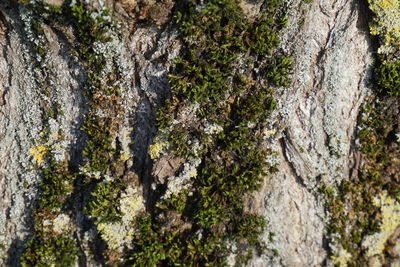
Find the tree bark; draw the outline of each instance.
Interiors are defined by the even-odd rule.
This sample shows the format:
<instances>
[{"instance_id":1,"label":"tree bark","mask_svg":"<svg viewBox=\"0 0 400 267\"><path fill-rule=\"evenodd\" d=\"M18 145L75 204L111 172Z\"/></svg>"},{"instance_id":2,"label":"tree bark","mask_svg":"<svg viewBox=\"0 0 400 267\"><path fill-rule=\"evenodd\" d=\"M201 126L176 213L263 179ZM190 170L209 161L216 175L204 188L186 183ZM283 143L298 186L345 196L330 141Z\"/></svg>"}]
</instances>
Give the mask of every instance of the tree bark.
<instances>
[{"instance_id":1,"label":"tree bark","mask_svg":"<svg viewBox=\"0 0 400 267\"><path fill-rule=\"evenodd\" d=\"M281 35L280 49L294 58L295 64L291 87L278 89L277 97L278 107L273 114L265 143L277 153L271 160L278 162L278 172L265 179L261 190L248 199L248 209L261 214L268 220L267 230L263 236L269 250L278 252L273 258L270 253L254 257L248 266L325 266L329 260L329 245L326 237L328 216L323 195L318 189L323 185L334 186L357 175L360 167L360 155L356 148L356 127L361 105L367 93L372 70L374 46L369 35L367 1L315 0L310 3L300 0L290 0L288 4L288 26ZM61 160L67 159L72 167L78 167L82 159L80 153L87 138L81 129L88 112L88 95L83 91L86 81L84 65L73 52L77 37L71 28L43 20L41 41L31 29L33 15L28 7L11 0L0 2L0 245L0 265L18 266L25 243L34 230L32 215L38 195L38 185L42 179L41 156L38 150L41 146L57 150L57 157ZM137 186L148 204L152 201L150 193L152 184L172 175L183 165L183 161L170 155L153 161L147 153L157 131L156 120L157 112L168 96L170 90L167 77L174 60L181 52L182 42L172 20L173 1L110 1L92 1L89 6L95 11L105 7L111 9L112 17L121 23L120 35L114 39L106 50L116 62L123 76L120 81L121 101L118 107L118 132L115 141L130 156L124 166L125 176L139 181ZM262 1L242 1L242 7L250 20L258 18ZM77 264L81 266L102 266L103 261L84 253ZM83 244L85 233L94 229L76 221L77 239ZM63 139L55 136L45 139L41 133L48 127L51 134L63 129ZM46 55L40 59L34 48L39 43L45 45ZM46 95L38 81L38 77L46 82L50 94ZM62 115L52 115L50 110L63 111ZM38 67L45 68L44 74L36 74ZM60 6L64 1L46 1ZM270 232L275 236L269 241Z\"/></svg>"}]
</instances>

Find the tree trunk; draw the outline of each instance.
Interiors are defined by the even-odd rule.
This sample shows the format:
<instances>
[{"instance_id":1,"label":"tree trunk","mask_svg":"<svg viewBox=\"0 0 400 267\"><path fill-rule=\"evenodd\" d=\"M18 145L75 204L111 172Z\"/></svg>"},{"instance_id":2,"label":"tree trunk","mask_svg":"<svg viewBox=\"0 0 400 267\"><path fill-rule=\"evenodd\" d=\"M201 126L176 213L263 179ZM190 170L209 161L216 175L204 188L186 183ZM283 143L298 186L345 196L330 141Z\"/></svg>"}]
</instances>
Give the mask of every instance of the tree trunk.
<instances>
[{"instance_id":1,"label":"tree trunk","mask_svg":"<svg viewBox=\"0 0 400 267\"><path fill-rule=\"evenodd\" d=\"M185 47L173 16L181 3L190 1L121 0L91 1L83 7L96 15L107 8L114 23L105 35L111 40L104 42L92 42L95 52L104 56L104 67L99 73L118 87L119 93L101 97L89 92L93 86L89 77L93 67L91 58L80 55L82 50L78 26L66 20L66 15L46 15L45 10L59 14L56 8L74 4L63 0L45 0L45 5L35 9L36 4L8 0L0 2L0 257L0 265L19 266L28 242L38 232L37 227L51 227L56 234L56 221L67 216L69 220L61 226L78 245L79 252L74 265L86 266L118 265L117 260L136 248L129 245L131 232L114 224L117 233L109 233L104 230L107 226L88 214L86 206L97 183L95 171L87 175L91 156L83 152L92 138L85 125L92 114L102 119L111 138L109 151L118 151L117 160L100 175L104 181L118 175L125 188L119 193L116 210L124 209L122 200L132 195L136 199L142 199L139 210L149 210L158 202L154 192L166 191L165 185L182 176L182 172L198 168L202 163L175 154L169 150L151 152L160 133L156 119L159 111L171 94L168 75L175 66L173 60L182 54ZM331 264L336 245L329 236L327 228L331 219L325 194L320 191L321 187L335 188L344 180L352 181L361 174L362 157L357 147L357 126L361 106L369 91L376 46L369 34L370 13L367 1L325 0L286 0L288 25L280 34L279 53L291 56L294 62L291 86L275 88L275 95L278 105L268 120L263 143L272 152L267 161L277 163L277 172L265 176L260 190L246 197L246 210L262 215L268 221L261 239L267 243L267 252L255 255L246 265L251 266L325 266ZM64 206L40 213L40 196L47 178L44 172L53 162L61 162L65 165L55 167L63 176L66 168L75 178L68 186L76 188L67 194ZM239 4L250 22L259 20L263 9L270 1L243 1ZM189 107L179 120L194 121ZM191 228L190 224L181 224L179 229ZM39 213L46 218L39 222ZM126 213L121 220L128 220ZM130 209L133 218L137 214Z\"/></svg>"}]
</instances>

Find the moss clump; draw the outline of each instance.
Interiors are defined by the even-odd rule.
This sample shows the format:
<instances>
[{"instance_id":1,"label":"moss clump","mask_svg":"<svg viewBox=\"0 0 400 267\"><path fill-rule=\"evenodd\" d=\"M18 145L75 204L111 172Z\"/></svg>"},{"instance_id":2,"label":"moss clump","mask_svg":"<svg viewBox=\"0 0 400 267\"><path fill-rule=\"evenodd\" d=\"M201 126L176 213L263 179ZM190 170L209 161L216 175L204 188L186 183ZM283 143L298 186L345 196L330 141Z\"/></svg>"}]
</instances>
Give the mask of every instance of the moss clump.
<instances>
[{"instance_id":1,"label":"moss clump","mask_svg":"<svg viewBox=\"0 0 400 267\"><path fill-rule=\"evenodd\" d=\"M86 157L87 162L84 168L93 173L97 172L104 173L109 167L113 159L114 154L116 154L116 150L112 145L112 141L113 139L109 127L111 121L107 119L102 119L91 113L89 113L81 129L88 135L88 139L82 153Z\"/></svg>"},{"instance_id":2,"label":"moss clump","mask_svg":"<svg viewBox=\"0 0 400 267\"><path fill-rule=\"evenodd\" d=\"M253 252L261 253L265 246L259 238L265 227L265 221L263 217L245 211L244 202L248 195L259 189L265 175L275 169L264 161L271 152L262 146L262 138L269 114L277 105L273 97L274 92L272 86L288 86L292 65L290 58L280 55L276 50L279 43L278 32L285 24L285 12L284 3L280 1L267 2L263 10L263 16L253 23L247 20L237 2L233 0L211 0L200 3L180 3L177 8L175 18L185 46L184 55L175 60L175 68L169 76L171 88L171 96L160 110L159 117L160 135L157 140L168 140L169 151L190 162L200 158L201 164L197 166L196 175L189 175L183 180L188 183L180 193L172 194L166 199L160 198L151 209L153 213L138 219L138 232L128 262L138 266L159 265L181 265L190 264L202 266L217 266L226 265L226 258L231 253L228 244L237 243L241 249L238 253L237 262L249 260ZM165 196L168 196L169 186L182 177L171 177ZM259 73L253 73L253 64L259 64ZM183 118L181 114L191 114L190 120ZM260 81L269 82L268 87Z\"/></svg>"},{"instance_id":3,"label":"moss clump","mask_svg":"<svg viewBox=\"0 0 400 267\"><path fill-rule=\"evenodd\" d=\"M213 236L208 236L204 238L192 236L184 236L175 231L169 231L160 236L160 227L153 223L152 219L148 215L138 216L136 225L138 232L134 241L135 245L133 252L129 258L129 263L133 266L154 266L158 265L173 266L180 264L184 265L189 264L204 266L219 266L227 264L224 258L220 256L226 252L220 243L219 237Z\"/></svg>"},{"instance_id":4,"label":"moss clump","mask_svg":"<svg viewBox=\"0 0 400 267\"><path fill-rule=\"evenodd\" d=\"M400 97L400 59L392 62L383 62L378 66L376 70L377 84L379 87L381 93L384 94L395 97Z\"/></svg>"},{"instance_id":5,"label":"moss clump","mask_svg":"<svg viewBox=\"0 0 400 267\"><path fill-rule=\"evenodd\" d=\"M61 209L66 202L68 196L72 193L75 176L69 172L67 167L61 163L51 160L50 165L42 170L42 180L39 185L39 209L48 210Z\"/></svg>"},{"instance_id":6,"label":"moss clump","mask_svg":"<svg viewBox=\"0 0 400 267\"><path fill-rule=\"evenodd\" d=\"M122 215L119 209L119 197L121 193L121 190L124 186L122 181L108 181L110 182L98 183L95 188L91 193L92 198L86 207L86 212L90 217L95 219L99 223L104 222L108 222L119 221Z\"/></svg>"},{"instance_id":7,"label":"moss clump","mask_svg":"<svg viewBox=\"0 0 400 267\"><path fill-rule=\"evenodd\" d=\"M187 160L200 159L194 170L189 167L187 177L192 186L189 194L172 194L167 199L159 198L164 192L153 192L155 200L148 203L149 213L133 218L144 208L140 193L134 190L121 178L122 154L115 139L119 128L121 95L116 82L121 78L117 71L108 72L109 63L104 54L95 49L96 44L109 42L108 30L112 26L105 11L94 16L82 2L53 9L43 4L31 6L43 20L72 27L78 41L74 49L84 68L87 78L83 87L90 99L86 116L82 129L87 136L79 172L65 165L59 166L54 162L50 162L50 170L42 170L46 181L42 185L40 203L55 203L46 210L43 206L35 212L39 225L31 241L26 244L24 258L40 258L43 243L52 251L63 244L57 245L40 226L47 220L60 215L60 209L69 209L65 198L72 190L77 194L87 194L84 203L86 213L94 222L100 235L108 245L108 252L98 252L107 258L107 253L114 253L116 258L123 257L124 248L130 248L125 257L127 263L140 266L189 264L198 265L225 265L227 255L231 252L227 244L236 243L243 249L239 252L238 262L249 259L253 251L260 253L264 247L259 237L266 225L263 217L247 212L243 204L246 197L259 188L266 172L275 168L264 161L269 151L261 145L268 116L275 107L273 86L288 85L292 61L275 50L279 43L278 32L286 23L285 7L283 1L268 1L263 10L265 14L252 24L248 21L235 0L208 0L202 5L191 2L181 2L177 4L175 19L186 49L184 55L176 60L174 71L170 74L171 95L160 112L159 127L166 137L159 139L166 142L162 149L171 149L175 155ZM191 108L195 111L193 121L172 126L169 122L181 119L180 114ZM59 249L60 264L72 265L66 249ZM155 143L150 151L155 159L161 154ZM195 151L193 144L196 139L201 147ZM252 71L257 63L259 72ZM65 183L57 183L56 178L62 179Z\"/></svg>"},{"instance_id":8,"label":"moss clump","mask_svg":"<svg viewBox=\"0 0 400 267\"><path fill-rule=\"evenodd\" d=\"M78 252L77 247L75 241L71 239L66 235L62 235L58 236L38 236L28 241L25 245L25 250L23 255L21 258L21 265L24 267L36 266L41 267L53 266L58 267L73 266L77 260Z\"/></svg>"},{"instance_id":9,"label":"moss clump","mask_svg":"<svg viewBox=\"0 0 400 267\"><path fill-rule=\"evenodd\" d=\"M57 25L59 29L66 27L72 27L76 37L76 45L73 50L80 60L85 70L87 78L82 88L91 99L87 117L81 129L87 134L86 145L82 152L84 163L83 172L79 172L76 167L72 168L65 162L56 161L50 148L45 151L35 149L36 158L42 161L42 173L43 179L39 185L39 195L37 208L34 212L35 225L35 232L30 240L26 243L22 258L28 266L71 266L75 264L76 256L76 245L71 236L74 229L69 229L65 234L52 236L54 232L44 229L47 222L51 222L62 211L73 208L74 200L68 201L70 197L78 192L90 194L90 189L95 188L88 208L91 217L100 221L120 219L117 208L118 204L117 198L120 194L119 190L124 188L122 184L114 181L112 191L109 186L102 188L102 184L98 184L107 172L112 172L114 167L119 162L120 154L111 143L115 137L118 108L120 93L114 83L119 76L115 73L104 73L106 62L105 56L95 50L95 44L109 41L105 34L110 25L107 10L94 15L79 1L75 4L67 4L57 7L41 3L31 3L26 5L32 12L36 19L32 24L32 29L37 35L44 34L41 25L42 20L51 25ZM50 92L48 84L42 77L46 77L47 68L40 68L40 75L36 76L40 87L46 87L45 92ZM59 105L55 102L54 109L49 109L48 115L56 119L60 114ZM37 52L41 57L45 57L44 43L40 42L40 47L36 47ZM110 111L105 118L98 116L99 110L105 110ZM43 157L38 153L47 153ZM47 250L47 255L43 250Z\"/></svg>"}]
</instances>

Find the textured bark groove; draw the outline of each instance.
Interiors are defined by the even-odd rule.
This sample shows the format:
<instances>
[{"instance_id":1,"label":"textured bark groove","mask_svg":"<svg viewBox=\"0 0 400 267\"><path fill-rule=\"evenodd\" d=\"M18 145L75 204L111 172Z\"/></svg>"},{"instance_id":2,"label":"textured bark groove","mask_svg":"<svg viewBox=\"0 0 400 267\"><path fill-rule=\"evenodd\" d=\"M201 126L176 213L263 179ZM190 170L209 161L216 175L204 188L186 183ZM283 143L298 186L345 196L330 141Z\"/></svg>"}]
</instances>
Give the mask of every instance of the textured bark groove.
<instances>
[{"instance_id":1,"label":"textured bark groove","mask_svg":"<svg viewBox=\"0 0 400 267\"><path fill-rule=\"evenodd\" d=\"M283 35L283 49L291 51L296 63L293 87L282 93L276 121L277 128L282 129L280 133L281 141L276 143L280 163L278 173L265 182L263 190L255 197L254 210L263 210L269 222L269 230L275 234L271 247L280 253L275 259L260 258L254 261L253 266L322 266L326 264L328 246L325 235L327 219L324 207L324 201L318 189L324 185L331 186L338 185L341 180L351 178L351 170L357 154L354 149L356 123L360 106L367 91L373 59L371 43L368 33L368 27L365 17L366 2L340 1L314 1L303 8L301 1L293 3L289 16L289 31ZM308 9L302 26L297 25L302 8Z\"/></svg>"}]
</instances>

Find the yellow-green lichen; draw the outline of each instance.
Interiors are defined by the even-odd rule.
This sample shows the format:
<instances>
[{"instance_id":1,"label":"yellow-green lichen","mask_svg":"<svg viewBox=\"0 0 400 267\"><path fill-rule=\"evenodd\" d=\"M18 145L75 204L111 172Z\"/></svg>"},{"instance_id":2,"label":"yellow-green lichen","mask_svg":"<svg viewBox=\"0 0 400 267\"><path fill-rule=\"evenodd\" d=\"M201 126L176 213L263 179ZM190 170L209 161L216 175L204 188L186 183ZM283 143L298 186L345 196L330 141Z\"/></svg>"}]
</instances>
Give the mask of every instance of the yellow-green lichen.
<instances>
[{"instance_id":1,"label":"yellow-green lichen","mask_svg":"<svg viewBox=\"0 0 400 267\"><path fill-rule=\"evenodd\" d=\"M378 50L379 53L387 55L393 53L394 45L398 45L400 42L400 0L369 0L370 8L376 15L370 28L371 34L374 35L378 35L382 36L383 40L383 44Z\"/></svg>"},{"instance_id":2,"label":"yellow-green lichen","mask_svg":"<svg viewBox=\"0 0 400 267\"><path fill-rule=\"evenodd\" d=\"M126 161L130 159L131 157L131 155L127 153L123 152L120 154L120 160L122 161Z\"/></svg>"},{"instance_id":3,"label":"yellow-green lichen","mask_svg":"<svg viewBox=\"0 0 400 267\"><path fill-rule=\"evenodd\" d=\"M46 156L47 154L51 153L58 157L59 160L62 159L63 150L65 146L61 143L63 139L62 134L56 131L54 132L50 132L47 127L41 132L36 140L36 145L35 145L29 149L29 152L32 156L33 161L38 164L41 164L45 162Z\"/></svg>"},{"instance_id":4,"label":"yellow-green lichen","mask_svg":"<svg viewBox=\"0 0 400 267\"><path fill-rule=\"evenodd\" d=\"M349 266L348 265L348 263L352 256L348 251L342 248L341 248L337 254L331 257L333 263L338 266L343 267Z\"/></svg>"},{"instance_id":5,"label":"yellow-green lichen","mask_svg":"<svg viewBox=\"0 0 400 267\"><path fill-rule=\"evenodd\" d=\"M384 251L386 242L394 232L400 224L400 204L394 199L388 196L386 192L383 192L380 196L375 198L373 204L381 209L382 215L382 220L379 232L369 236L364 240L363 245L368 249L366 255L367 257L371 257L375 255L380 255Z\"/></svg>"},{"instance_id":6,"label":"yellow-green lichen","mask_svg":"<svg viewBox=\"0 0 400 267\"><path fill-rule=\"evenodd\" d=\"M44 163L46 154L49 150L49 148L43 145L37 145L33 147L29 150L29 151L32 156L33 156L33 160L37 163L42 164L40 163Z\"/></svg>"},{"instance_id":7,"label":"yellow-green lichen","mask_svg":"<svg viewBox=\"0 0 400 267\"><path fill-rule=\"evenodd\" d=\"M122 194L119 202L120 206L120 210L123 214L121 220L116 222L103 222L98 224L97 227L98 231L100 232L102 237L107 243L110 249L122 251L123 247L131 243L134 235L134 227L132 227L136 216L139 212L144 210L143 198L141 194L135 189L129 186L123 194Z\"/></svg>"},{"instance_id":8,"label":"yellow-green lichen","mask_svg":"<svg viewBox=\"0 0 400 267\"><path fill-rule=\"evenodd\" d=\"M58 216L53 219L48 219L43 221L43 226L47 229L54 233L58 234L62 234L68 232L71 227L71 219L68 215L64 214L59 214Z\"/></svg>"},{"instance_id":9,"label":"yellow-green lichen","mask_svg":"<svg viewBox=\"0 0 400 267\"><path fill-rule=\"evenodd\" d=\"M267 138L271 137L275 135L277 131L276 129L270 129L272 130L265 129L263 132L264 136Z\"/></svg>"},{"instance_id":10,"label":"yellow-green lichen","mask_svg":"<svg viewBox=\"0 0 400 267\"><path fill-rule=\"evenodd\" d=\"M153 144L149 146L149 154L151 159L156 159L160 157L161 153L168 145L168 143L163 141L159 141L161 142L156 142Z\"/></svg>"},{"instance_id":11,"label":"yellow-green lichen","mask_svg":"<svg viewBox=\"0 0 400 267\"><path fill-rule=\"evenodd\" d=\"M338 253L331 258L333 263L338 266L342 267L346 267L347 265L347 264L351 258L351 254L346 250L343 248L341 248Z\"/></svg>"}]
</instances>

